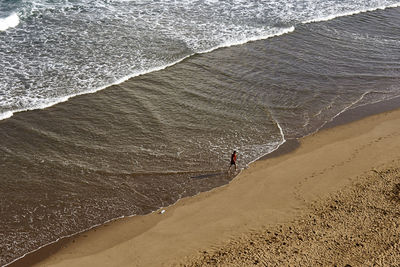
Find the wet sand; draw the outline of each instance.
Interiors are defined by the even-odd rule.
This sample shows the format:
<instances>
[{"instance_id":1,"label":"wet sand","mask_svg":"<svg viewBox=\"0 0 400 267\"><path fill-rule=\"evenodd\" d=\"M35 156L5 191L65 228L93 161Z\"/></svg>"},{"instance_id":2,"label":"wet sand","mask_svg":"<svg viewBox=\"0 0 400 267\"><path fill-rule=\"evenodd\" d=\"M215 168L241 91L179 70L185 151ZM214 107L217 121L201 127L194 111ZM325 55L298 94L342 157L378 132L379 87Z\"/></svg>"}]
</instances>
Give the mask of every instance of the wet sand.
<instances>
[{"instance_id":1,"label":"wet sand","mask_svg":"<svg viewBox=\"0 0 400 267\"><path fill-rule=\"evenodd\" d=\"M177 204L166 208L164 213L156 212L148 215L118 220L67 240L58 251L36 265L41 266L169 266L180 265L195 266L210 265L227 266L267 264L275 266L292 264L298 266L348 264L355 266L378 264L399 264L399 216L398 207L400 176L400 110L395 110L368 117L361 120L327 129L299 140L300 144L296 149L285 154L255 162L235 178L230 184L199 195L181 200Z\"/></svg>"}]
</instances>

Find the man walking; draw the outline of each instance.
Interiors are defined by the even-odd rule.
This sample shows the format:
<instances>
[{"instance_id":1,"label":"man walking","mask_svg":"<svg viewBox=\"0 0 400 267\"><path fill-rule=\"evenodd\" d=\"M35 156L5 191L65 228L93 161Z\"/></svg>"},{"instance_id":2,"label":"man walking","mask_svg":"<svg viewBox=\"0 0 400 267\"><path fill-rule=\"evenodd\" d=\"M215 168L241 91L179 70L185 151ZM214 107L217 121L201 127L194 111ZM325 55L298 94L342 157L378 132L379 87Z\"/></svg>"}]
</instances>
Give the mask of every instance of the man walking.
<instances>
[{"instance_id":1,"label":"man walking","mask_svg":"<svg viewBox=\"0 0 400 267\"><path fill-rule=\"evenodd\" d=\"M236 159L237 161L237 156L236 151L233 151L232 155L231 156L231 160L230 165L228 171L229 173L233 164L235 167L235 171L237 170Z\"/></svg>"}]
</instances>

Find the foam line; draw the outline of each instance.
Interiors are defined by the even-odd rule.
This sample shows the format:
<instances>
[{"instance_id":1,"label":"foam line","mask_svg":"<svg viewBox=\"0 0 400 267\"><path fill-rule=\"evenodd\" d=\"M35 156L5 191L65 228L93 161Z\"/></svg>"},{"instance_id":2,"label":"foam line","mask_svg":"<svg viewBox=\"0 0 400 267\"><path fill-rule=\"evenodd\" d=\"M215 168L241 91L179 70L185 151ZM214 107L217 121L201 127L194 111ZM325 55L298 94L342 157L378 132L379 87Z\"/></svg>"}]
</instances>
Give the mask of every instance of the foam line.
<instances>
[{"instance_id":1,"label":"foam line","mask_svg":"<svg viewBox=\"0 0 400 267\"><path fill-rule=\"evenodd\" d=\"M324 16L317 18L312 19L301 22L304 24L319 22L327 21L340 17L350 16L362 13L370 12L378 10L384 10L388 8L393 8L400 7L400 3L396 3L398 4L394 4L386 6L382 6L366 9L365 9L354 11L345 12L332 15Z\"/></svg>"},{"instance_id":2,"label":"foam line","mask_svg":"<svg viewBox=\"0 0 400 267\"><path fill-rule=\"evenodd\" d=\"M280 142L279 142L275 148L270 151L266 153L261 155L257 158L252 161L251 161L245 166L247 167L252 163L258 160L266 155L267 155L275 151L287 141L285 138L285 136L282 128L278 121L274 118L273 118L280 132L281 138L282 138Z\"/></svg>"},{"instance_id":3,"label":"foam line","mask_svg":"<svg viewBox=\"0 0 400 267\"><path fill-rule=\"evenodd\" d=\"M294 31L296 27L293 26L286 28L284 28L273 33L263 34L259 36L255 36L250 38L235 41L225 42L220 45L215 47L198 53L199 54L207 53L211 52L220 48L230 47L233 46L240 45L259 40L262 40L282 35L290 33Z\"/></svg>"},{"instance_id":4,"label":"foam line","mask_svg":"<svg viewBox=\"0 0 400 267\"><path fill-rule=\"evenodd\" d=\"M323 128L328 122L330 122L340 115L346 111L351 108L362 100L366 95L370 93L368 90L367 92L363 93L359 98L351 103L351 104L344 108L330 119L331 120L326 121L319 127L314 131L306 135L307 136L311 135L317 132ZM376 101L379 102L381 101ZM383 99L382 101L384 101Z\"/></svg>"}]
</instances>

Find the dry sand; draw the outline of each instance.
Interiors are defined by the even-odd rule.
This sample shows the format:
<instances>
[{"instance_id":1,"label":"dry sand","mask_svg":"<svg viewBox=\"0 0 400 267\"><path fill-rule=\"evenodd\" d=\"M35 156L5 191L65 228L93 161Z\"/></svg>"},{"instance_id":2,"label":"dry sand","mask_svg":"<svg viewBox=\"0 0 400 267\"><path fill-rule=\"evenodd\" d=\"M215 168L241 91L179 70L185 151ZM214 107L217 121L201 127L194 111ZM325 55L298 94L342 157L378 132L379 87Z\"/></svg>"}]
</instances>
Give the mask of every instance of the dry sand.
<instances>
[{"instance_id":1,"label":"dry sand","mask_svg":"<svg viewBox=\"0 0 400 267\"><path fill-rule=\"evenodd\" d=\"M306 215L294 220L289 223L261 228L247 233L241 237L231 240L228 244L213 249L209 249L182 260L178 266L298 266L400 266L400 167L389 167L359 178L358 182L326 199L314 202L310 207L310 212ZM393 162L393 166L400 166L400 162Z\"/></svg>"},{"instance_id":2,"label":"dry sand","mask_svg":"<svg viewBox=\"0 0 400 267\"><path fill-rule=\"evenodd\" d=\"M42 266L199 266L207 265L220 266L247 266L251 265L272 266L344 266L348 264L352 266L391 266L400 264L399 224L400 220L400 110L367 117L359 121L321 131L300 140L300 146L294 151L277 157L255 162L228 185L181 201L166 209L164 214L156 213L117 221L80 235L65 243L60 250L37 265Z\"/></svg>"}]
</instances>

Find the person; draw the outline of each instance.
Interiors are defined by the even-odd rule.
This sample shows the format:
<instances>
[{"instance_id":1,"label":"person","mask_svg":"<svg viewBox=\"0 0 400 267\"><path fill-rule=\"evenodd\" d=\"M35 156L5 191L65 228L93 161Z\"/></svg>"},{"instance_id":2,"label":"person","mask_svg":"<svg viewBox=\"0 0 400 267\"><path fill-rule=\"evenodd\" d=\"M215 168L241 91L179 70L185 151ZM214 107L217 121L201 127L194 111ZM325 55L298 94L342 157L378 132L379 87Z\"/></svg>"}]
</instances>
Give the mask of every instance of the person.
<instances>
[{"instance_id":1,"label":"person","mask_svg":"<svg viewBox=\"0 0 400 267\"><path fill-rule=\"evenodd\" d=\"M233 164L235 167L235 171L237 170L236 159L237 161L237 156L236 151L233 151L232 155L231 156L231 160L230 165L228 171L230 171Z\"/></svg>"}]
</instances>

